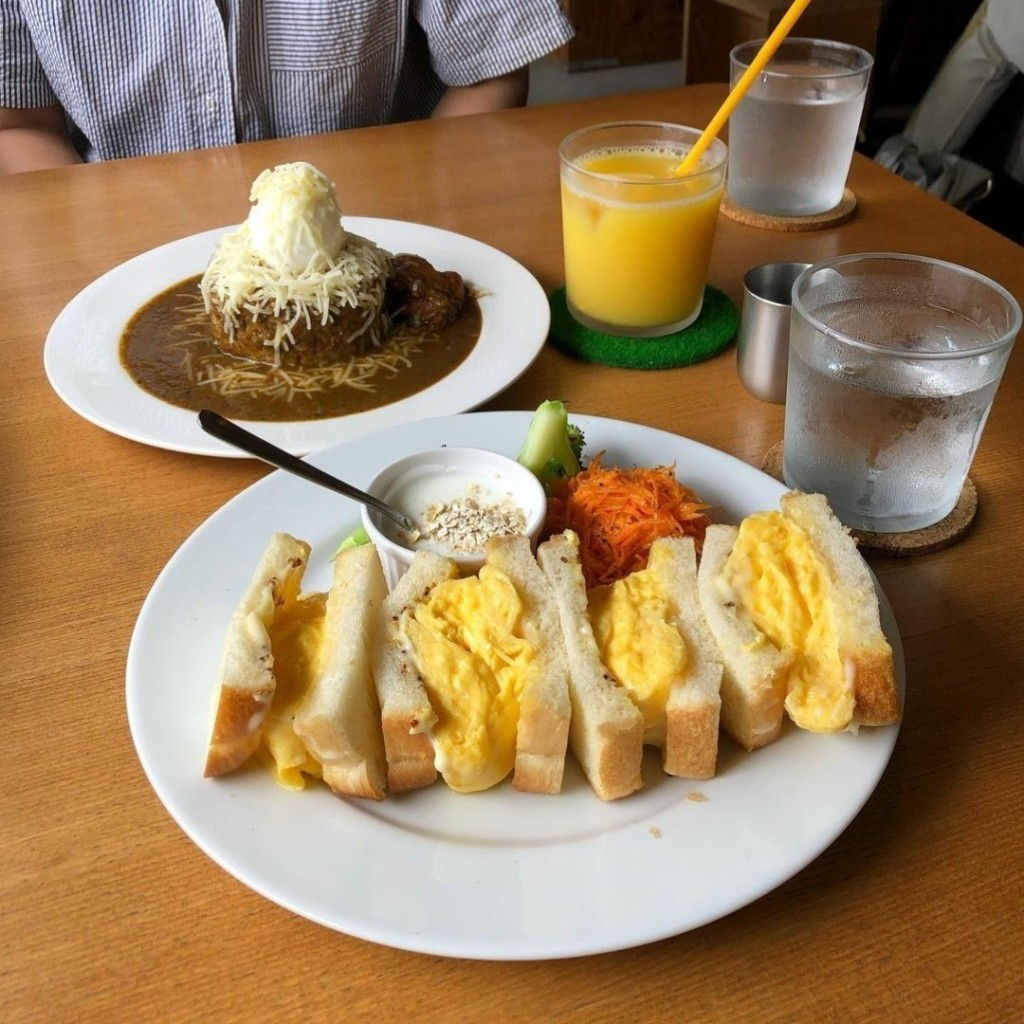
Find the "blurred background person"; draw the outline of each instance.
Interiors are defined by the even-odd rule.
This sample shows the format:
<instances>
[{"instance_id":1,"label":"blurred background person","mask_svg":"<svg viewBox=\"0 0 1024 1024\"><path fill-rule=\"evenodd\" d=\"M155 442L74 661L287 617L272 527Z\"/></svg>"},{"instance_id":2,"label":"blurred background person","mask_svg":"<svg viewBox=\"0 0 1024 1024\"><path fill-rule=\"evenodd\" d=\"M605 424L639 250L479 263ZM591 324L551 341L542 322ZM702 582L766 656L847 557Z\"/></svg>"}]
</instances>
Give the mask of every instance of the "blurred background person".
<instances>
[{"instance_id":1,"label":"blurred background person","mask_svg":"<svg viewBox=\"0 0 1024 1024\"><path fill-rule=\"evenodd\" d=\"M949 54L911 115L903 134L923 152L960 153L979 129L996 103L1024 71L1024 0L989 0L983 3ZM1002 168L1020 184L1024 184L1024 155L1021 132L1019 128L1007 145Z\"/></svg>"},{"instance_id":2,"label":"blurred background person","mask_svg":"<svg viewBox=\"0 0 1024 1024\"><path fill-rule=\"evenodd\" d=\"M946 199L1020 243L1024 237L1024 0L887 0L879 29L872 103L863 150L883 164Z\"/></svg>"},{"instance_id":3,"label":"blurred background person","mask_svg":"<svg viewBox=\"0 0 1024 1024\"><path fill-rule=\"evenodd\" d=\"M433 116L452 116L525 105L528 91L528 65L569 40L574 31L555 0L135 0L130 4L105 4L75 0L0 0L0 173L310 134Z\"/></svg>"}]
</instances>

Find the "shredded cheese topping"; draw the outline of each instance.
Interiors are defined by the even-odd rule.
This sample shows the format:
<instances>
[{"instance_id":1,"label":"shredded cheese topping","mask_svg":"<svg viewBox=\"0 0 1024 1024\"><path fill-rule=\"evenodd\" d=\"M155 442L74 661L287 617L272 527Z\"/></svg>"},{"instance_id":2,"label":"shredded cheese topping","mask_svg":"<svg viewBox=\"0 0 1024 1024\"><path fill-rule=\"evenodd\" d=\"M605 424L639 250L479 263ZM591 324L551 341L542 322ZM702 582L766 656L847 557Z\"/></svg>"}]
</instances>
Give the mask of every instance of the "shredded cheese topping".
<instances>
[{"instance_id":1,"label":"shredded cheese topping","mask_svg":"<svg viewBox=\"0 0 1024 1024\"><path fill-rule=\"evenodd\" d=\"M199 298L184 308L186 314L182 322L171 327L172 347L180 351L184 372L190 382L223 397L246 394L260 394L270 399L283 397L290 403L297 395L321 393L342 387L365 392L378 391L378 377L393 377L412 366L415 358L441 339L437 333L400 324L389 335L386 345L351 357L336 364L306 368L289 368L252 363L249 359L228 355L217 350L209 351L208 319Z\"/></svg>"},{"instance_id":2,"label":"shredded cheese topping","mask_svg":"<svg viewBox=\"0 0 1024 1024\"><path fill-rule=\"evenodd\" d=\"M251 247L248 224L244 224L222 239L199 285L207 314L216 306L222 317L225 329L232 338L246 315L253 319L266 317L275 319L275 335L270 343L275 350L295 344L293 330L299 323L324 325L345 307L365 310L364 326L369 326L384 301L386 280L390 272L391 258L389 253L357 235L349 234L347 247L323 271L307 270L301 273L273 269L261 261Z\"/></svg>"}]
</instances>

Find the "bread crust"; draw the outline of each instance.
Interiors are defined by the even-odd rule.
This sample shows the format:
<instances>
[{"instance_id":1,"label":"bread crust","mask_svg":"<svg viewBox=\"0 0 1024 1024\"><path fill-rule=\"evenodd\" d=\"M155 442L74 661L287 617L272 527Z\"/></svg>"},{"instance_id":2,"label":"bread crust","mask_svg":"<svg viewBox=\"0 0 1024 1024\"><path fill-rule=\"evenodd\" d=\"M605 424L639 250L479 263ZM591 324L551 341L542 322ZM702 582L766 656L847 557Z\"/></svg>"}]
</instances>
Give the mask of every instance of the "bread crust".
<instances>
[{"instance_id":1,"label":"bread crust","mask_svg":"<svg viewBox=\"0 0 1024 1024\"><path fill-rule=\"evenodd\" d=\"M536 661L532 676L561 676L564 700L554 700L547 694L527 694L526 701L520 703L520 717L517 729L516 755L512 786L519 791L557 795L561 789L567 749L570 712L567 684L562 666L555 667L548 658Z\"/></svg>"},{"instance_id":2,"label":"bread crust","mask_svg":"<svg viewBox=\"0 0 1024 1024\"><path fill-rule=\"evenodd\" d=\"M642 788L644 717L627 694L608 673L601 662L588 615L585 585L579 558L579 540L574 532L566 531L547 540L538 547L537 561L553 587L567 659L571 716L569 730L569 744L595 793L604 801L619 799Z\"/></svg>"},{"instance_id":3,"label":"bread crust","mask_svg":"<svg viewBox=\"0 0 1024 1024\"><path fill-rule=\"evenodd\" d=\"M324 780L336 794L382 800L386 794L387 770L379 706L370 666L370 652L379 641L387 588L378 552L371 544L340 551L334 559L332 586L326 604L321 668L294 717L294 731L322 767Z\"/></svg>"},{"instance_id":4,"label":"bread crust","mask_svg":"<svg viewBox=\"0 0 1024 1024\"><path fill-rule=\"evenodd\" d=\"M692 779L713 779L717 769L718 741L721 711L720 698L716 706L701 704L689 707L668 705L666 716L666 743L662 752L662 766L665 773L673 776Z\"/></svg>"},{"instance_id":5,"label":"bread crust","mask_svg":"<svg viewBox=\"0 0 1024 1024\"><path fill-rule=\"evenodd\" d=\"M436 721L427 693L403 634L402 620L415 603L427 595L439 582L458 577L458 567L453 561L429 551L418 551L409 568L385 600L382 630L373 654L373 674L380 707L383 738L387 764L387 787L393 793L403 793L430 785L437 779L430 731Z\"/></svg>"},{"instance_id":6,"label":"bread crust","mask_svg":"<svg viewBox=\"0 0 1024 1024\"><path fill-rule=\"evenodd\" d=\"M666 737L662 752L663 770L669 775L698 779L712 778L716 771L721 708L722 658L701 608L697 586L697 559L693 537L660 538L652 546L649 564L657 571L660 587L668 600L673 623L686 643L687 663L685 675L673 683L666 702Z\"/></svg>"},{"instance_id":7,"label":"bread crust","mask_svg":"<svg viewBox=\"0 0 1024 1024\"><path fill-rule=\"evenodd\" d=\"M849 530L837 519L823 495L791 491L780 499L782 511L807 533L832 578L838 607L839 653L844 664L853 674L853 686L857 715L862 726L880 726L899 723L901 716L901 706L891 648L881 627L878 597L870 571Z\"/></svg>"},{"instance_id":8,"label":"bread crust","mask_svg":"<svg viewBox=\"0 0 1024 1024\"><path fill-rule=\"evenodd\" d=\"M221 689L215 712L215 722L208 746L204 776L210 778L222 776L240 768L258 748L261 741L262 726L273 700L275 685L272 679L248 693L230 689Z\"/></svg>"},{"instance_id":9,"label":"bread crust","mask_svg":"<svg viewBox=\"0 0 1024 1024\"><path fill-rule=\"evenodd\" d=\"M857 711L860 717L860 725L874 727L900 723L902 715L901 703L895 677L891 651L859 652L854 659L854 689Z\"/></svg>"},{"instance_id":10,"label":"bread crust","mask_svg":"<svg viewBox=\"0 0 1024 1024\"><path fill-rule=\"evenodd\" d=\"M240 767L259 747L264 723L275 693L271 633L278 608L287 600L297 598L311 550L308 544L285 533L275 533L268 544L254 574L231 619L225 639L217 686L214 692L213 714L204 775L208 777L222 776Z\"/></svg>"},{"instance_id":11,"label":"bread crust","mask_svg":"<svg viewBox=\"0 0 1024 1024\"><path fill-rule=\"evenodd\" d=\"M838 521L824 496L793 491L780 498L781 512L808 535L817 556L831 578L839 657L852 683L856 723L867 726L893 725L900 720L901 708L891 649L880 624L878 599L871 574L848 529ZM728 734L749 750L776 739L781 726L787 680L795 653L779 650L756 630L738 608L736 595L728 594L720 575L738 534L737 527L717 525L708 528L697 579L704 612L724 658L722 722Z\"/></svg>"},{"instance_id":12,"label":"bread crust","mask_svg":"<svg viewBox=\"0 0 1024 1024\"><path fill-rule=\"evenodd\" d=\"M723 589L719 577L738 535L737 527L714 523L707 528L698 573L698 593L706 621L722 655L723 667L721 690L721 723L726 732L745 749L753 750L773 742L781 733L787 677L792 657L780 651L745 618L740 615L736 597Z\"/></svg>"}]
</instances>

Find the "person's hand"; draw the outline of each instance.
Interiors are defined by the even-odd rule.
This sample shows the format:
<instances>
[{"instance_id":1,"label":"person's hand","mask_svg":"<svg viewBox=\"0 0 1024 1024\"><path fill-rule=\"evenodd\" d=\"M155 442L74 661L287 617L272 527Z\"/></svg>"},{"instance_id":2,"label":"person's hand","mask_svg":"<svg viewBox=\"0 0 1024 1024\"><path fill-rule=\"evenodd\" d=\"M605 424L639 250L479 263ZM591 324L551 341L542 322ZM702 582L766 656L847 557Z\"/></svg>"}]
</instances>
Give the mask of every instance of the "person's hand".
<instances>
[{"instance_id":1,"label":"person's hand","mask_svg":"<svg viewBox=\"0 0 1024 1024\"><path fill-rule=\"evenodd\" d=\"M68 133L62 109L56 106L42 108L26 109L0 108L0 173L13 173L81 163L81 158L75 149Z\"/></svg>"}]
</instances>

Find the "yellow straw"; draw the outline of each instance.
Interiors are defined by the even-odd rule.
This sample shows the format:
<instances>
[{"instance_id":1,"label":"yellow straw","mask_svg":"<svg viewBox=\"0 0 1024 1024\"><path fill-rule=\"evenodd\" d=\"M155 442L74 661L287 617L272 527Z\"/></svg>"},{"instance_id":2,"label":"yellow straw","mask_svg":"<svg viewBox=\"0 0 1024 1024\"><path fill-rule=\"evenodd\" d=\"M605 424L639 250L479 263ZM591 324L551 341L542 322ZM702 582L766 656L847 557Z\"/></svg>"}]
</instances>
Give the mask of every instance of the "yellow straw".
<instances>
[{"instance_id":1,"label":"yellow straw","mask_svg":"<svg viewBox=\"0 0 1024 1024\"><path fill-rule=\"evenodd\" d=\"M789 8L747 69L738 81L693 147L674 172L677 177L690 172L716 137L753 82L772 58L779 46L789 33L796 21L812 0L795 0Z\"/></svg>"}]
</instances>

